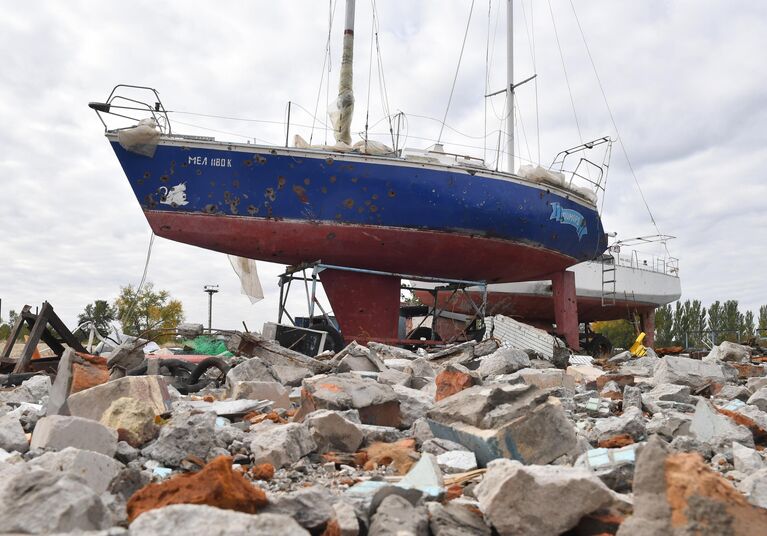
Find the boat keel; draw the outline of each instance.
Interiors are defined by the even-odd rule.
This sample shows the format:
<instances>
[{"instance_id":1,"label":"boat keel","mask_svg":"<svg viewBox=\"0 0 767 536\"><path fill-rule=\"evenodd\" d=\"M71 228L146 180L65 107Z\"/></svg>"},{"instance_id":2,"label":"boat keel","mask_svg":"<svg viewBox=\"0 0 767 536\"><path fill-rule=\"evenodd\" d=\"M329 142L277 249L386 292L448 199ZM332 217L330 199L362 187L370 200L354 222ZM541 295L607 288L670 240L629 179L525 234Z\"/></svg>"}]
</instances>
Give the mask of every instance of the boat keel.
<instances>
[{"instance_id":1,"label":"boat keel","mask_svg":"<svg viewBox=\"0 0 767 536\"><path fill-rule=\"evenodd\" d=\"M359 343L363 344L371 340L382 341L392 341L398 338L400 295L400 278L395 276L373 274L357 271L324 269L319 275L334 314L339 324L344 340L348 343L355 340Z\"/></svg>"}]
</instances>

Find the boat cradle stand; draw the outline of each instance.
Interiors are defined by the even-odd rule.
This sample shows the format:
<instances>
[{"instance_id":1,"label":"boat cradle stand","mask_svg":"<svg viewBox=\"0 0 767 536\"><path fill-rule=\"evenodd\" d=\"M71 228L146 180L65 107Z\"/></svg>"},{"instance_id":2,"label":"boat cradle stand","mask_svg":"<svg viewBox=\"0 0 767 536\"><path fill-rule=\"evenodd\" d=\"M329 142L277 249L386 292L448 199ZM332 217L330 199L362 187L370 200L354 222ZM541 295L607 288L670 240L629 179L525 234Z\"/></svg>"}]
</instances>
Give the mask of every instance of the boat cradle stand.
<instances>
[{"instance_id":1,"label":"boat cradle stand","mask_svg":"<svg viewBox=\"0 0 767 536\"><path fill-rule=\"evenodd\" d=\"M325 264L319 261L289 267L279 277L280 290L278 324L286 316L295 325L295 321L286 310L289 291L293 280L303 281L310 319L318 318L315 307L319 310L326 326L334 328L329 316L316 297L317 283L321 282L345 342L356 341L363 344L370 341L392 344L428 345L443 344L448 341L404 339L400 337L400 322L401 290L427 290L434 293L443 292L461 292L470 287L480 288L482 298L480 304L474 304L473 313L465 316L464 327L461 333L463 340L471 339L478 329L483 332L485 312L487 301L487 283L483 281L458 280L379 271ZM420 289L416 286L401 285L403 280L443 283L445 285L432 289ZM433 322L445 312L436 307L429 309L428 314ZM312 270L308 276L306 270Z\"/></svg>"}]
</instances>

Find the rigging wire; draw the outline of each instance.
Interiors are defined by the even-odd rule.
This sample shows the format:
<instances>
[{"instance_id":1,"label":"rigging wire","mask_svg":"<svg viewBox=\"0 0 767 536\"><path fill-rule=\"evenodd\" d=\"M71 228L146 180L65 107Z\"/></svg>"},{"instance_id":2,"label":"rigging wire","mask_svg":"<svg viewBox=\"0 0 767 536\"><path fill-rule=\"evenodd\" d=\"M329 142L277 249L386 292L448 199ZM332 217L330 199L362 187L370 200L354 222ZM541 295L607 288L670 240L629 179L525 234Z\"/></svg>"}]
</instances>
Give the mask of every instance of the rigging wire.
<instances>
[{"instance_id":1,"label":"rigging wire","mask_svg":"<svg viewBox=\"0 0 767 536\"><path fill-rule=\"evenodd\" d=\"M520 126L525 143L529 159L532 160L532 153L530 149L529 142L526 132L522 116L521 108L518 106L515 107L515 123L518 117L518 122ZM520 145L518 149L517 154L521 154L521 141L517 140L519 145Z\"/></svg>"},{"instance_id":2,"label":"rigging wire","mask_svg":"<svg viewBox=\"0 0 767 536\"><path fill-rule=\"evenodd\" d=\"M324 81L325 77L325 70L327 65L328 71L327 81L329 82L330 76L330 50L332 26L335 10L336 3L333 2L333 0L329 0L329 9L328 32L322 68L313 117L316 118ZM311 144L313 137L315 125L315 121L313 121L310 133L309 143ZM327 127L326 129L326 137L327 135Z\"/></svg>"},{"instance_id":3,"label":"rigging wire","mask_svg":"<svg viewBox=\"0 0 767 536\"><path fill-rule=\"evenodd\" d=\"M207 127L191 123L175 120L173 124L179 124L190 127L205 131L232 136L243 138L247 140L256 139L250 136L244 134ZM309 129L309 125L294 124L294 126L301 126ZM276 124L285 125L285 122L273 122ZM277 143L268 142L272 145L281 145Z\"/></svg>"},{"instance_id":4,"label":"rigging wire","mask_svg":"<svg viewBox=\"0 0 767 536\"><path fill-rule=\"evenodd\" d=\"M462 43L459 55L458 63L456 69L450 92L449 97L437 142L439 144L441 140L445 122L449 111L456 84L461 62L465 47L470 26L471 19L475 2L475 0L472 0L470 10Z\"/></svg>"},{"instance_id":5,"label":"rigging wire","mask_svg":"<svg viewBox=\"0 0 767 536\"><path fill-rule=\"evenodd\" d=\"M551 5L551 0L547 0L548 4L557 45L558 48L567 87L573 112L578 133L581 144L583 143L583 139L572 92L567 71L556 24L552 6Z\"/></svg>"},{"instance_id":6,"label":"rigging wire","mask_svg":"<svg viewBox=\"0 0 767 536\"><path fill-rule=\"evenodd\" d=\"M616 132L617 139L627 163L644 205L658 234L662 234L649 206L635 172L616 122L599 75L582 27L574 6L572 0L569 1L588 57L595 75L613 127ZM666 242L663 242L666 252L670 257Z\"/></svg>"},{"instance_id":7,"label":"rigging wire","mask_svg":"<svg viewBox=\"0 0 767 536\"><path fill-rule=\"evenodd\" d=\"M369 55L369 68L368 73L367 94L366 109L364 142L366 149L368 142L368 136L369 118L372 75L373 55L373 49L375 29L375 20L373 20L371 24L371 33Z\"/></svg>"},{"instance_id":8,"label":"rigging wire","mask_svg":"<svg viewBox=\"0 0 767 536\"><path fill-rule=\"evenodd\" d=\"M501 9L499 5L496 11L495 22L490 54L490 65L488 70L488 84L489 86L490 75L489 73L492 72L493 61L495 49L495 46L497 35L500 18L500 13ZM490 98L490 106L496 119L501 122L506 118L506 102L504 99L504 106L503 111L499 114L494 105L492 98Z\"/></svg>"},{"instance_id":9,"label":"rigging wire","mask_svg":"<svg viewBox=\"0 0 767 536\"><path fill-rule=\"evenodd\" d=\"M488 0L488 8L487 31L486 41L485 62L484 98L483 99L483 131L484 135L483 152L483 160L486 160L487 144L487 104L489 89L489 71L490 37L491 22L492 4L492 0Z\"/></svg>"},{"instance_id":10,"label":"rigging wire","mask_svg":"<svg viewBox=\"0 0 767 536\"><path fill-rule=\"evenodd\" d=\"M376 0L371 0L372 6L373 22L375 31L374 33L376 49L377 65L377 71L379 82L379 91L381 94L381 102L384 115L388 118L390 135L392 140L392 145L394 148L395 141L394 131L386 84L379 36L380 26L379 22L380 18L378 14Z\"/></svg>"},{"instance_id":11,"label":"rigging wire","mask_svg":"<svg viewBox=\"0 0 767 536\"><path fill-rule=\"evenodd\" d=\"M444 125L447 129L452 131L464 137L472 139L481 139L488 136L496 134L496 130L484 136L473 136L465 133L445 123ZM423 115L415 114L411 113L407 113L406 116L412 117L429 120L436 122L441 123L443 122L439 119Z\"/></svg>"},{"instance_id":12,"label":"rigging wire","mask_svg":"<svg viewBox=\"0 0 767 536\"><path fill-rule=\"evenodd\" d=\"M530 27L528 30L528 22L526 9L524 0L521 0L523 19L530 48L532 64L534 73L537 74L537 70L535 48L534 23L534 10L532 0L531 0L530 11ZM538 98L538 91L537 76L533 79L534 85L536 129L537 150L538 164L540 165L541 158L540 135L539 109Z\"/></svg>"}]
</instances>

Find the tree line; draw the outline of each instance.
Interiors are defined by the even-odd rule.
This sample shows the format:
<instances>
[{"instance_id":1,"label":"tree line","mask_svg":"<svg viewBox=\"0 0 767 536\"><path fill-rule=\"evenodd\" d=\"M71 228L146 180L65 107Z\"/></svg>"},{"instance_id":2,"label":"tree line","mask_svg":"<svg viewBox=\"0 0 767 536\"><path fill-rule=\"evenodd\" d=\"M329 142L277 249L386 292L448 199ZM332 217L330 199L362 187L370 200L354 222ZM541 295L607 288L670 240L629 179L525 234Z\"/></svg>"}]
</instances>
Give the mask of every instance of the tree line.
<instances>
[{"instance_id":1,"label":"tree line","mask_svg":"<svg viewBox=\"0 0 767 536\"><path fill-rule=\"evenodd\" d=\"M131 285L121 287L118 297L112 302L98 299L86 305L82 313L78 314L78 325L91 324L103 336L109 335L113 321L118 321L123 333L160 342L165 342L172 339L172 332L184 319L183 305L179 300L173 299L167 290L155 290L153 283L148 282L140 289ZM6 340L18 317L16 310L10 310L7 324L0 321L0 340ZM87 332L76 334L87 339ZM29 333L25 327L21 335Z\"/></svg>"},{"instance_id":2,"label":"tree line","mask_svg":"<svg viewBox=\"0 0 767 536\"><path fill-rule=\"evenodd\" d=\"M699 300L687 300L683 302L679 301L656 309L655 320L655 340L657 346L666 346L679 345L689 347L702 347L706 342L716 344L723 341L748 342L758 335L767 336L767 305L761 305L756 315L751 310L740 312L738 300L715 301L706 309Z\"/></svg>"},{"instance_id":3,"label":"tree line","mask_svg":"<svg viewBox=\"0 0 767 536\"><path fill-rule=\"evenodd\" d=\"M655 312L655 347L681 346L687 348L703 348L725 341L748 343L756 337L767 337L767 305L762 305L755 314L753 311L741 311L737 300L715 301L706 309L700 300L688 300L676 302L657 308ZM602 334L610 340L614 347L628 348L639 333L639 318L633 317L629 320L621 320L594 322L590 326L594 332Z\"/></svg>"}]
</instances>

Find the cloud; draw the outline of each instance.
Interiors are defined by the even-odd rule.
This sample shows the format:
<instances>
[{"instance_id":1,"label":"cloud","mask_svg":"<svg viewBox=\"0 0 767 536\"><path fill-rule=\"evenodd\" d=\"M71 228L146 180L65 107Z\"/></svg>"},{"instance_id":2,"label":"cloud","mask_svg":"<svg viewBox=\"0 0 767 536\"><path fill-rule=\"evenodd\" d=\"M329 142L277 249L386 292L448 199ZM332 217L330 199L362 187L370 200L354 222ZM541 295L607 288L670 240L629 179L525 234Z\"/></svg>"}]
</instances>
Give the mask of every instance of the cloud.
<instances>
[{"instance_id":1,"label":"cloud","mask_svg":"<svg viewBox=\"0 0 767 536\"><path fill-rule=\"evenodd\" d=\"M309 0L280 3L230 2L77 2L8 3L0 23L0 43L4 67L0 74L0 207L0 294L5 318L9 309L49 300L70 326L88 301L115 298L120 286L140 281L149 239L149 228L87 102L103 99L114 84L124 82L157 87L169 109L282 122L288 99L313 112L319 91L319 114L322 118L328 98L320 79L327 30L328 4ZM713 301L734 298L751 310L767 302L767 293L756 266L764 254L767 223L761 204L765 196L765 64L761 59L767 6L753 2L574 1L622 136L661 231L680 237L669 248L681 258L684 297ZM453 0L410 2L378 2L381 44L390 108L435 119L409 118L401 136L412 146L426 148L439 133L465 27L469 3ZM517 6L515 71L518 79L536 73L537 80L518 89L517 100L526 135L518 131L521 158L537 160L536 95L539 108L541 158L546 164L561 149L580 144L547 3L525 1ZM219 283L222 291L214 297L214 324L235 329L244 320L252 329L276 317L279 266L263 263L259 267L267 297L255 306L239 293L239 284L225 256L156 238L148 278L184 302L188 320L202 322L208 317L204 284ZM443 141L493 161L504 97L495 97L489 107L486 134L484 105L487 26L494 30L489 91L505 85L503 2L495 2L488 22L487 3L476 5L447 123L466 136L446 128ZM583 139L615 134L567 0L551 0ZM618 147L614 149L604 218L607 227L625 237L655 233ZM358 2L355 77L357 109L353 130L363 130L367 99L371 28L369 2ZM285 133L282 124L230 121L176 114L177 130L204 133L181 122L282 144ZM330 101L338 75L343 3L337 5L331 42ZM292 131L308 135L313 118L295 106ZM370 111L377 122L382 110L377 75L373 69ZM535 67L525 28L535 22ZM297 295L291 305L298 309L304 299Z\"/></svg>"}]
</instances>

